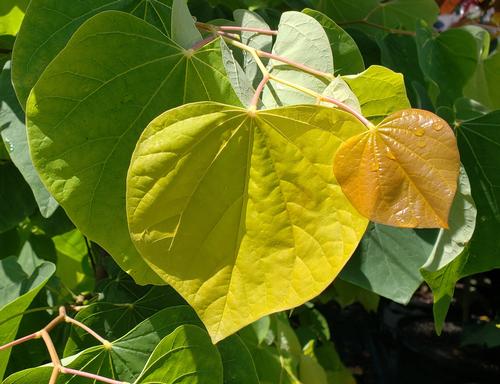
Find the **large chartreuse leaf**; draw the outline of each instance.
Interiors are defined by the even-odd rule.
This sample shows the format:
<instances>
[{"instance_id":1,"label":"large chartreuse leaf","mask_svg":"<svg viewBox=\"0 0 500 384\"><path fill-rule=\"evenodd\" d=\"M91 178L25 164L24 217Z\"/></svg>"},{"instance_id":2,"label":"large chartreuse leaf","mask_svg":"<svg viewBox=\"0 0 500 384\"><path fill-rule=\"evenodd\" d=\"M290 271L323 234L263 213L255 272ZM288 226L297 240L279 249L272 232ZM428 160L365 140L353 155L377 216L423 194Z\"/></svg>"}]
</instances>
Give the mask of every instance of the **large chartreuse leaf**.
<instances>
[{"instance_id":1,"label":"large chartreuse leaf","mask_svg":"<svg viewBox=\"0 0 500 384\"><path fill-rule=\"evenodd\" d=\"M10 162L0 162L0 233L7 231L15 227L27 216L31 215L36 209L36 204L30 189L21 175L14 165Z\"/></svg>"},{"instance_id":2,"label":"large chartreuse leaf","mask_svg":"<svg viewBox=\"0 0 500 384\"><path fill-rule=\"evenodd\" d=\"M139 378L134 382L137 384L149 384L153 383L164 384L172 384L184 382L189 383L223 384L223 371L221 358L216 348L211 342L209 335L201 328L194 325L182 325L173 332L164 338L157 346L151 355Z\"/></svg>"},{"instance_id":3,"label":"large chartreuse leaf","mask_svg":"<svg viewBox=\"0 0 500 384\"><path fill-rule=\"evenodd\" d=\"M26 9L28 5L30 0L2 0L0 4L0 35L16 35L20 27L24 17Z\"/></svg>"},{"instance_id":4,"label":"large chartreuse leaf","mask_svg":"<svg viewBox=\"0 0 500 384\"><path fill-rule=\"evenodd\" d=\"M370 67L358 75L344 76L343 78L357 97L361 105L362 114L374 123L378 123L388 115L404 109L411 107L407 97L405 87L403 75L392 71L384 67L375 65Z\"/></svg>"},{"instance_id":5,"label":"large chartreuse leaf","mask_svg":"<svg viewBox=\"0 0 500 384\"><path fill-rule=\"evenodd\" d=\"M425 76L434 82L439 86L439 90L438 105L452 105L455 99L462 96L464 87L467 83L474 73L478 60L476 51L477 47L476 42L472 34L464 30L458 29L451 29L442 33L434 37L431 29L424 25L420 25L417 31L417 46L420 66Z\"/></svg>"},{"instance_id":6,"label":"large chartreuse leaf","mask_svg":"<svg viewBox=\"0 0 500 384\"><path fill-rule=\"evenodd\" d=\"M30 156L26 130L24 113L15 95L11 80L11 71L10 62L6 63L0 76L0 127L2 139L6 145L10 157L29 185L32 191L42 216L47 217L51 216L57 208L58 204L43 185L34 167Z\"/></svg>"},{"instance_id":7,"label":"large chartreuse leaf","mask_svg":"<svg viewBox=\"0 0 500 384\"><path fill-rule=\"evenodd\" d=\"M151 123L142 136L134 153L127 181L127 207L129 226L134 243L141 254L161 277L178 291L197 312L215 343L266 314L296 306L319 294L335 277L353 252L366 226L367 221L355 211L341 192L331 170L332 159L341 142L356 133L362 132L366 128L351 115L333 108L314 106L298 106L251 113L243 109L215 103L195 103L166 112Z\"/></svg>"},{"instance_id":8,"label":"large chartreuse leaf","mask_svg":"<svg viewBox=\"0 0 500 384\"><path fill-rule=\"evenodd\" d=\"M365 68L363 59L358 47L352 37L332 20L320 12L310 9L306 9L302 12L316 19L323 27L328 37L332 51L335 65L335 73L341 75L356 74L363 71Z\"/></svg>"},{"instance_id":9,"label":"large chartreuse leaf","mask_svg":"<svg viewBox=\"0 0 500 384\"><path fill-rule=\"evenodd\" d=\"M55 271L55 265L49 262L44 262L38 266L20 264L15 256L11 256L0 261L0 346L12 341L15 337L24 312L29 306L37 294L43 287ZM9 359L10 350L5 350L0 352L0 380L3 376Z\"/></svg>"},{"instance_id":10,"label":"large chartreuse leaf","mask_svg":"<svg viewBox=\"0 0 500 384\"><path fill-rule=\"evenodd\" d=\"M337 152L334 163L335 175L343 191L359 212L375 222L399 227L420 228L448 227L448 216L456 190L459 171L459 154L454 133L445 121L432 113L424 110L406 109L390 115L378 125L344 142Z\"/></svg>"},{"instance_id":11,"label":"large chartreuse leaf","mask_svg":"<svg viewBox=\"0 0 500 384\"><path fill-rule=\"evenodd\" d=\"M28 132L33 161L47 187L64 208L72 220L84 234L107 250L125 271L131 274L139 284L152 283L160 281L138 255L129 238L125 214L125 180L131 154L141 132L152 119L165 110L186 102L202 100L214 100L240 104L224 72L218 40L195 52L182 49L161 32L144 21L122 12L108 11L99 14L87 21L73 36L66 47L47 68L32 91L27 107Z\"/></svg>"},{"instance_id":12,"label":"large chartreuse leaf","mask_svg":"<svg viewBox=\"0 0 500 384\"><path fill-rule=\"evenodd\" d=\"M164 309L139 324L127 334L111 343L110 348L101 345L89 348L77 355L72 356L62 361L63 365L69 368L77 369L92 373L97 373L102 376L117 380L131 382L137 379L141 373L153 351L163 338L173 332L181 325L201 325L193 310L187 306L178 306ZM48 383L52 369L51 364L18 372L8 377L3 384ZM62 375L57 382L58 384L67 383L88 383L88 379L80 378L69 375Z\"/></svg>"},{"instance_id":13,"label":"large chartreuse leaf","mask_svg":"<svg viewBox=\"0 0 500 384\"><path fill-rule=\"evenodd\" d=\"M268 68L271 74L282 79L307 88L321 94L333 77L333 57L328 38L320 23L312 17L302 13L291 11L282 14L275 43L272 52L291 60L327 74L332 74L330 78L326 79L304 72L274 59L269 60ZM279 106L303 103L316 103L316 98L274 81L270 81L264 90L262 99L265 106L269 108Z\"/></svg>"},{"instance_id":14,"label":"large chartreuse leaf","mask_svg":"<svg viewBox=\"0 0 500 384\"><path fill-rule=\"evenodd\" d=\"M130 12L161 28L164 33L168 34L170 30L170 9L168 5L171 0L86 0L82 1L52 0L32 0L27 10L25 19L20 30L15 44L13 56L13 80L17 95L24 110L30 91L46 67L52 60L64 47L77 28L94 15L107 10L118 10Z\"/></svg>"}]
</instances>

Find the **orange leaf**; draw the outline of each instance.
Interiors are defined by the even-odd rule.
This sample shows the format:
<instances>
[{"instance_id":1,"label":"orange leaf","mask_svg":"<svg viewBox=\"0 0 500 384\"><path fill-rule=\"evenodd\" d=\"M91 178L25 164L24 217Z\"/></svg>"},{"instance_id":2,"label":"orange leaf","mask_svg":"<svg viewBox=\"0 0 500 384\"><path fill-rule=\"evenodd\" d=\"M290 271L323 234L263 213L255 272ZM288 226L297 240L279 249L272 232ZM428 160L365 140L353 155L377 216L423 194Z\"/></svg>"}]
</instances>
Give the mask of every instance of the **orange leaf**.
<instances>
[{"instance_id":1,"label":"orange leaf","mask_svg":"<svg viewBox=\"0 0 500 384\"><path fill-rule=\"evenodd\" d=\"M377 126L344 142L337 152L334 163L334 173L344 193L359 212L373 221L393 226L417 228L448 227L448 215L456 190L459 171L459 155L455 135L446 122L434 114L427 111L415 109L407 109L390 115Z\"/></svg>"}]
</instances>

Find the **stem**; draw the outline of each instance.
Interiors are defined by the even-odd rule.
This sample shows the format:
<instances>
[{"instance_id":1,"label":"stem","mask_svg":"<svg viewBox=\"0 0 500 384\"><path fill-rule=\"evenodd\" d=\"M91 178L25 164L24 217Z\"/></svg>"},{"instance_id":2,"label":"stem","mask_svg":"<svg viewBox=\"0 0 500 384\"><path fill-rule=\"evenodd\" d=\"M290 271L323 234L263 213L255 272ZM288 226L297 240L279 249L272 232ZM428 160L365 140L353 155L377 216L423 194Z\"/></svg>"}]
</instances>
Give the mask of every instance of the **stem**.
<instances>
[{"instance_id":1,"label":"stem","mask_svg":"<svg viewBox=\"0 0 500 384\"><path fill-rule=\"evenodd\" d=\"M0 351L2 351L8 349L12 347L23 343L30 340L40 338L40 336L39 332L35 332L35 333L25 336L19 339L13 341L7 344L0 346Z\"/></svg>"},{"instance_id":2,"label":"stem","mask_svg":"<svg viewBox=\"0 0 500 384\"><path fill-rule=\"evenodd\" d=\"M199 49L208 44L214 40L219 36L215 34L207 37L199 41L193 45L191 49L194 51L198 50Z\"/></svg>"},{"instance_id":3,"label":"stem","mask_svg":"<svg viewBox=\"0 0 500 384\"><path fill-rule=\"evenodd\" d=\"M270 35L277 35L278 31L274 30L257 28L246 27L230 26L217 26L200 22L196 22L196 26L200 29L207 31L226 31L249 32L254 32L259 34Z\"/></svg>"},{"instance_id":4,"label":"stem","mask_svg":"<svg viewBox=\"0 0 500 384\"><path fill-rule=\"evenodd\" d=\"M383 25L377 24L369 21L365 19L360 19L362 20L356 20L344 22L342 22L336 23L341 26L347 25L358 24L363 24L389 32L395 34L414 36L417 34L413 31L409 31L387 27Z\"/></svg>"},{"instance_id":5,"label":"stem","mask_svg":"<svg viewBox=\"0 0 500 384\"><path fill-rule=\"evenodd\" d=\"M229 43L241 49L251 53L255 57L256 54L259 57L264 57L273 59L289 65L305 72L328 79L330 81L334 79L334 75L329 73L323 72L294 61L281 56L270 53L250 47L240 42L228 39L223 36L224 40ZM262 73L265 74L265 72Z\"/></svg>"},{"instance_id":6,"label":"stem","mask_svg":"<svg viewBox=\"0 0 500 384\"><path fill-rule=\"evenodd\" d=\"M107 348L111 348L111 343L107 340L102 337L93 330L84 324L66 315L65 320L65 321L74 325L84 330L91 335Z\"/></svg>"},{"instance_id":7,"label":"stem","mask_svg":"<svg viewBox=\"0 0 500 384\"><path fill-rule=\"evenodd\" d=\"M269 74L265 74L262 80L259 84L257 88L250 104L250 109L255 110L257 109L257 106L261 95L265 86L269 80L270 79L270 75Z\"/></svg>"},{"instance_id":8,"label":"stem","mask_svg":"<svg viewBox=\"0 0 500 384\"><path fill-rule=\"evenodd\" d=\"M270 80L272 80L287 86L295 89L309 95L321 101L325 101L331 103L335 105L341 109L351 114L355 117L369 129L373 129L374 125L367 119L361 114L346 104L340 101L323 95L309 89L301 86L279 78L270 74Z\"/></svg>"},{"instance_id":9,"label":"stem","mask_svg":"<svg viewBox=\"0 0 500 384\"><path fill-rule=\"evenodd\" d=\"M72 369L71 368L61 367L60 372L64 374L68 374L82 377L110 384L130 384L127 382L119 381L112 379L111 379L94 374L81 371Z\"/></svg>"}]
</instances>

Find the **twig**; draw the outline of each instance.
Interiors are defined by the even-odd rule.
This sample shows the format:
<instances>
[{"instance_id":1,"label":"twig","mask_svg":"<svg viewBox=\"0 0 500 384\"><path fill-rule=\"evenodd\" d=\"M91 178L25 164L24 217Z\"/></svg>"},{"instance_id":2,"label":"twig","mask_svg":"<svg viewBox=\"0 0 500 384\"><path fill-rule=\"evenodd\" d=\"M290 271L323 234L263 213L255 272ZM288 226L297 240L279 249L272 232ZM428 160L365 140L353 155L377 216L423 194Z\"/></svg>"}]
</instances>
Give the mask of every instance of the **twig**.
<instances>
[{"instance_id":1,"label":"twig","mask_svg":"<svg viewBox=\"0 0 500 384\"><path fill-rule=\"evenodd\" d=\"M270 79L270 75L268 73L264 75L255 92L250 104L250 109L255 110L257 109L257 106L261 95L265 86L269 80Z\"/></svg>"},{"instance_id":2,"label":"twig","mask_svg":"<svg viewBox=\"0 0 500 384\"><path fill-rule=\"evenodd\" d=\"M208 31L226 31L249 32L253 32L258 34L271 35L277 35L278 31L274 30L258 28L247 27L229 26L217 26L200 22L196 22L196 26L201 29Z\"/></svg>"}]
</instances>

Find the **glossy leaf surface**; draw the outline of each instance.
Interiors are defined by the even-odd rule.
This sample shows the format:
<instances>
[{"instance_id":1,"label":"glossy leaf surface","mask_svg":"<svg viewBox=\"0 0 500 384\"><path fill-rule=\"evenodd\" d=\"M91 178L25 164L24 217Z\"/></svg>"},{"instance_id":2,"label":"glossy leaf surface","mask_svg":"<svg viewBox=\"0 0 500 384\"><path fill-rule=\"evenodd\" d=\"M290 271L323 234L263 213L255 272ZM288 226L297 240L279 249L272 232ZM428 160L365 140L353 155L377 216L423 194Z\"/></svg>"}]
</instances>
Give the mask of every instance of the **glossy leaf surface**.
<instances>
[{"instance_id":1,"label":"glossy leaf surface","mask_svg":"<svg viewBox=\"0 0 500 384\"><path fill-rule=\"evenodd\" d=\"M331 172L331 160L341 142L351 136L364 130L364 126L350 115L332 108L313 106L298 106L258 112L254 115L243 109L215 103L195 103L166 112L151 123L142 136L134 153L127 181L127 210L132 239L140 253L163 279L174 287L198 313L215 343L264 315L298 305L317 295L330 283L350 257L366 226L366 220L356 213L340 190Z\"/></svg>"},{"instance_id":2,"label":"glossy leaf surface","mask_svg":"<svg viewBox=\"0 0 500 384\"><path fill-rule=\"evenodd\" d=\"M430 112L420 110L411 109L398 112L391 115L374 128L346 141L336 153L334 171L343 191L360 213L376 222L394 226L416 228L448 227L448 214L456 191L459 168L459 155L454 133L445 121Z\"/></svg>"},{"instance_id":3,"label":"glossy leaf surface","mask_svg":"<svg viewBox=\"0 0 500 384\"><path fill-rule=\"evenodd\" d=\"M133 276L139 284L156 283L160 281L138 255L129 237L125 214L125 178L131 155L140 133L151 120L166 109L191 101L204 100L224 100L230 103L240 104L224 72L218 40L189 55L157 29L136 17L121 12L106 11L88 20L73 36L66 47L48 67L32 91L27 108L28 131L32 156L43 181L81 231L108 251L125 271ZM113 237L108 233L113 227Z\"/></svg>"}]
</instances>

